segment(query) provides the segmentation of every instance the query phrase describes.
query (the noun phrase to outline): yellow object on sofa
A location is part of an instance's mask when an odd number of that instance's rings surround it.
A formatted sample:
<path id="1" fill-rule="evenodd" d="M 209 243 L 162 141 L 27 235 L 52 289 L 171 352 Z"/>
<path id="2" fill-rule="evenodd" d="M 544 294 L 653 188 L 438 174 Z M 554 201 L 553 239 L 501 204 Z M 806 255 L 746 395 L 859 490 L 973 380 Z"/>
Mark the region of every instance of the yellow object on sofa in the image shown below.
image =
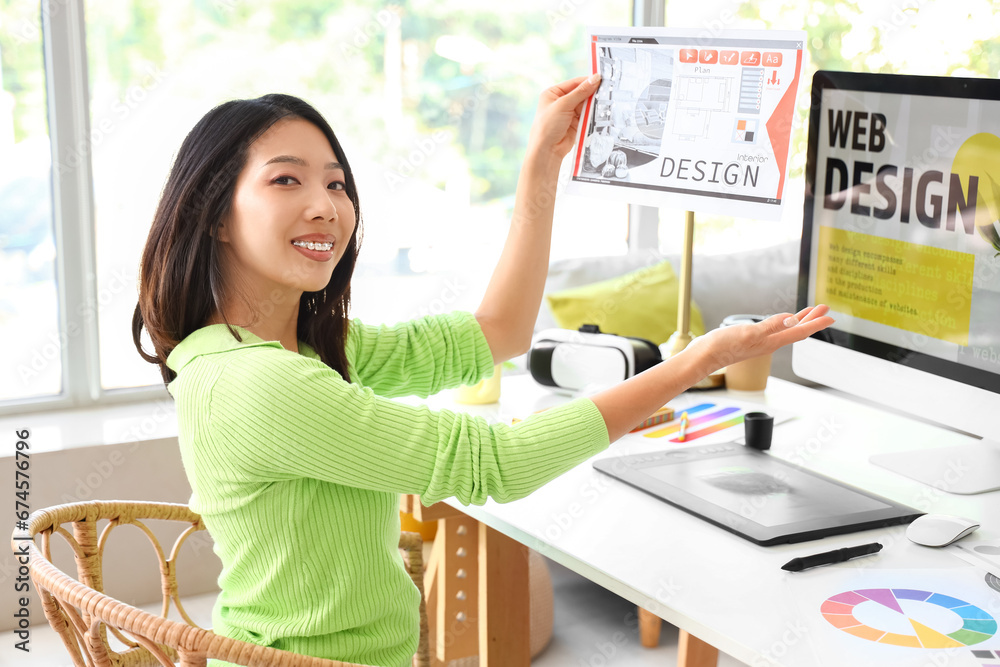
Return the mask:
<path id="1" fill-rule="evenodd" d="M 562 328 L 575 330 L 584 324 L 597 324 L 603 333 L 644 338 L 658 345 L 664 343 L 676 329 L 679 283 L 670 263 L 666 261 L 621 276 L 591 284 L 546 294 L 545 298 L 555 321 Z M 701 313 L 692 301 L 691 308 L 691 333 L 696 336 L 704 334 L 705 328 Z"/>

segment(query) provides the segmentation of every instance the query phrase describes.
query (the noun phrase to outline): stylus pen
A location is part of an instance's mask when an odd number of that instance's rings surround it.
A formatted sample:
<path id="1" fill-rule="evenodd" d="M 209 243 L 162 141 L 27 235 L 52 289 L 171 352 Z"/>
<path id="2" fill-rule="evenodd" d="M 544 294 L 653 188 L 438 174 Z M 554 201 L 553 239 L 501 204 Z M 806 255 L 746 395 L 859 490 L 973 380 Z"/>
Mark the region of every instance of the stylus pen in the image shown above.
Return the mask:
<path id="1" fill-rule="evenodd" d="M 854 547 L 844 548 L 793 559 L 781 567 L 785 571 L 798 572 L 806 569 L 824 565 L 839 563 L 858 557 L 877 553 L 884 547 L 879 543 L 872 543 Z"/>

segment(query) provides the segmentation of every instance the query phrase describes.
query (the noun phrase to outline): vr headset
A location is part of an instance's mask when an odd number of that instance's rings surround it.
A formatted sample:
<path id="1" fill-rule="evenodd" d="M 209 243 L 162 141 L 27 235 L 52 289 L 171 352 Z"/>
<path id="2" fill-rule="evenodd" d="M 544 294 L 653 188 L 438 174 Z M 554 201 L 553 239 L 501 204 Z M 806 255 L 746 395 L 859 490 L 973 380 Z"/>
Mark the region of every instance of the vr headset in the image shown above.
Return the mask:
<path id="1" fill-rule="evenodd" d="M 597 325 L 585 324 L 577 331 L 566 329 L 549 329 L 539 332 L 535 337 L 528 355 L 528 367 L 533 378 L 540 384 L 569 392 L 577 391 L 589 385 L 611 385 L 633 376 L 661 362 L 662 357 L 658 347 L 647 339 L 602 333 Z"/>

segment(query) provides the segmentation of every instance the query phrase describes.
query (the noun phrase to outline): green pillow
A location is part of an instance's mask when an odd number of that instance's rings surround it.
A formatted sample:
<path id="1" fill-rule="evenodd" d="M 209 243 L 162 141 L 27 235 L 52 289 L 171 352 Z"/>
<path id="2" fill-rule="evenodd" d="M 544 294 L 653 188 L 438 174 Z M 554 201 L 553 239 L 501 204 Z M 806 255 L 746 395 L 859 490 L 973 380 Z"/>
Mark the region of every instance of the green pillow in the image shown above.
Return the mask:
<path id="1" fill-rule="evenodd" d="M 612 279 L 544 295 L 556 322 L 562 328 L 576 330 L 583 324 L 597 324 L 603 333 L 644 338 L 658 345 L 666 342 L 676 329 L 679 282 L 669 262 L 665 261 Z M 690 331 L 695 336 L 705 334 L 705 329 L 701 314 L 692 300 L 690 318 Z"/>

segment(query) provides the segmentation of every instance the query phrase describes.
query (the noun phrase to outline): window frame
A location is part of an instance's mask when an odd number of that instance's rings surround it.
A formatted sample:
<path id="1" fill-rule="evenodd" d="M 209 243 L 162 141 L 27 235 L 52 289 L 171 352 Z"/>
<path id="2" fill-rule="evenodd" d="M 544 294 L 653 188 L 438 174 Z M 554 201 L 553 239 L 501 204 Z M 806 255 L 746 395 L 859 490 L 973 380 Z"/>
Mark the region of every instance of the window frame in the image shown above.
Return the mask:
<path id="1" fill-rule="evenodd" d="M 59 394 L 0 401 L 0 416 L 98 407 L 168 398 L 169 394 L 163 384 L 134 388 L 104 389 L 101 384 L 95 226 L 93 178 L 90 137 L 90 102 L 84 0 L 40 0 L 40 7 L 52 173 L 52 220 L 56 250 L 55 273 L 59 319 L 62 390 Z M 657 248 L 658 208 L 630 204 L 628 216 L 628 254 Z M 633 0 L 633 26 L 664 26 L 666 0 Z M 59 170 L 62 164 L 77 164 L 72 169 Z"/>

